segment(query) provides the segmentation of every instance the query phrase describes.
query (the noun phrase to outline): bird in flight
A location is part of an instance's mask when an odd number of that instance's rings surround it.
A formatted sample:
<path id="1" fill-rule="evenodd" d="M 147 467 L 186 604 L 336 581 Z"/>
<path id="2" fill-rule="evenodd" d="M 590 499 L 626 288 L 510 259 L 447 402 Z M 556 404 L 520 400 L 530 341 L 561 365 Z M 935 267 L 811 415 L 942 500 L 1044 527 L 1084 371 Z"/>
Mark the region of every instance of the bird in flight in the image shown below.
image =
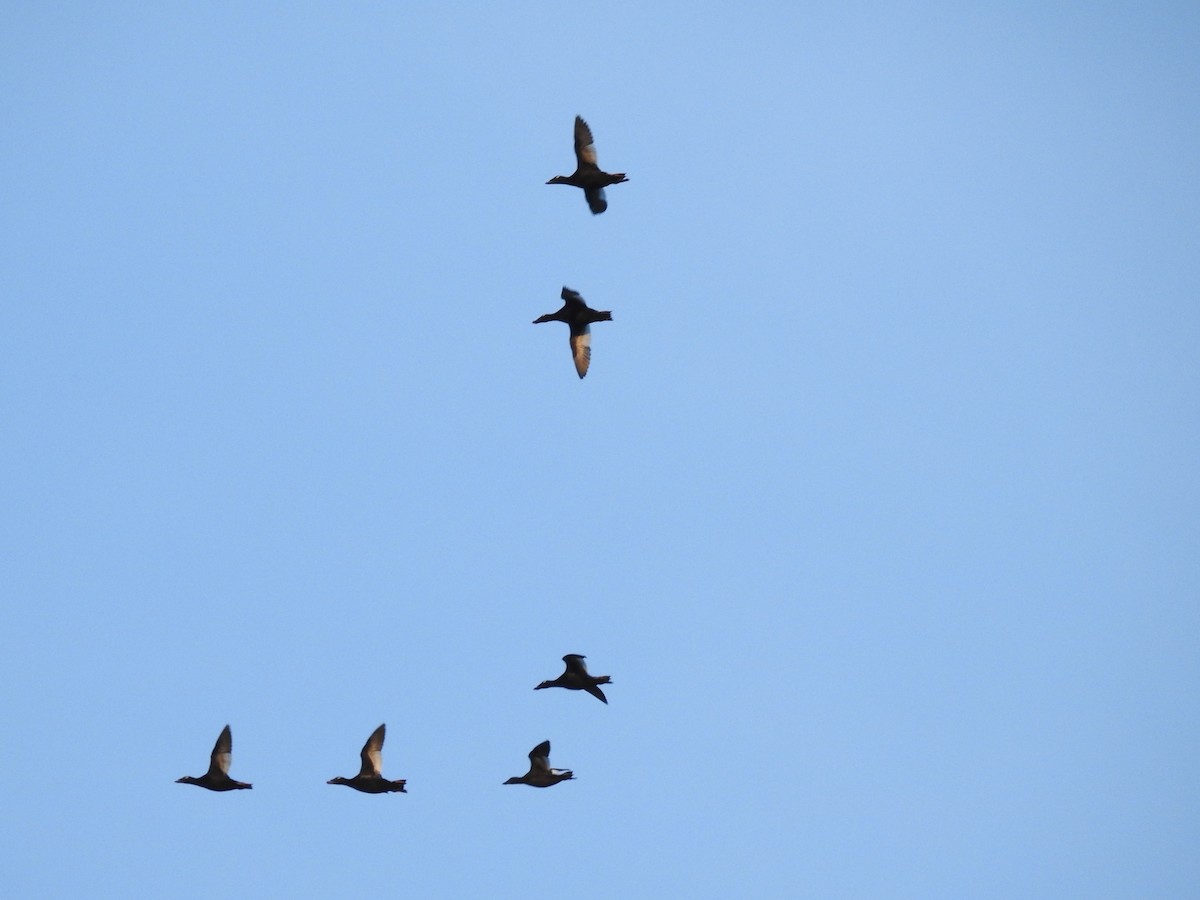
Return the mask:
<path id="1" fill-rule="evenodd" d="M 573 360 L 580 380 L 586 375 L 590 364 L 591 345 L 590 324 L 595 322 L 612 320 L 611 312 L 591 309 L 579 293 L 564 286 L 561 293 L 564 304 L 558 311 L 538 317 L 533 323 L 538 324 L 553 321 L 565 322 L 569 327 L 569 341 Z"/>
<path id="2" fill-rule="evenodd" d="M 549 765 L 550 741 L 546 740 L 539 744 L 529 753 L 530 769 L 525 775 L 512 777 L 505 781 L 504 785 L 523 784 L 542 788 L 551 786 L 563 781 L 573 779 L 573 773 L 569 770 L 552 769 Z"/>
<path id="3" fill-rule="evenodd" d="M 381 757 L 386 731 L 386 724 L 381 724 L 368 738 L 361 751 L 361 770 L 354 778 L 335 777 L 326 783 L 333 785 L 344 785 L 366 793 L 378 794 L 392 792 L 406 792 L 404 779 L 390 780 L 383 778 L 381 772 Z"/>
<path id="4" fill-rule="evenodd" d="M 533 689 L 537 690 L 555 687 L 565 688 L 571 690 L 584 690 L 603 702 L 607 705 L 607 698 L 598 685 L 611 683 L 610 676 L 592 676 L 586 671 L 585 656 L 577 654 L 567 654 L 562 658 L 566 667 L 564 673 L 554 680 L 543 681 Z"/>
<path id="5" fill-rule="evenodd" d="M 212 750 L 209 769 L 205 774 L 199 777 L 185 776 L 177 779 L 176 783 L 189 784 L 220 792 L 253 788 L 252 784 L 236 781 L 229 777 L 228 772 L 231 763 L 232 743 L 230 726 L 227 724 L 220 733 Z"/>
<path id="6" fill-rule="evenodd" d="M 589 208 L 593 214 L 603 213 L 608 208 L 604 188 L 609 185 L 629 181 L 625 173 L 607 173 L 599 168 L 592 134 L 587 122 L 577 115 L 574 126 L 574 146 L 577 163 L 576 171 L 569 176 L 556 176 L 549 180 L 546 184 L 564 184 L 578 187 L 583 189 Z"/>

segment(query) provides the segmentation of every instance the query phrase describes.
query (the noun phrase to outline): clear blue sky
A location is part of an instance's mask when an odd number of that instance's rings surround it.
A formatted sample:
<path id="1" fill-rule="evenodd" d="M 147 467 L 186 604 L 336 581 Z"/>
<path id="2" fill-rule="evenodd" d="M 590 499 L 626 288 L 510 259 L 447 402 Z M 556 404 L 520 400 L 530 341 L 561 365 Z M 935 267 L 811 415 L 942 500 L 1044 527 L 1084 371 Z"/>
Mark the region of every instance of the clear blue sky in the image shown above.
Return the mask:
<path id="1" fill-rule="evenodd" d="M 1200 885 L 1200 16 L 1195 3 L 805 4 L 263 4 L 21 4 L 10 5 L 0 28 L 0 497 L 3 882 L 10 896 L 816 897 L 1183 897 Z M 577 113 L 592 123 L 602 166 L 630 174 L 595 218 L 577 190 L 543 184 L 572 170 L 571 123 Z M 614 317 L 595 327 L 590 375 L 575 377 L 563 325 L 531 325 L 566 284 Z M 358 748 L 380 721 L 389 725 L 384 774 L 409 779 L 408 795 L 366 796 L 324 782 L 356 771 Z M 219 729 L 233 725 L 233 775 L 256 788 L 222 796 L 171 782 L 202 771 Z M 531 690 L 574 651 L 613 680 L 607 708 L 583 693 Z M 577 779 L 545 791 L 501 785 L 544 738 Z"/>

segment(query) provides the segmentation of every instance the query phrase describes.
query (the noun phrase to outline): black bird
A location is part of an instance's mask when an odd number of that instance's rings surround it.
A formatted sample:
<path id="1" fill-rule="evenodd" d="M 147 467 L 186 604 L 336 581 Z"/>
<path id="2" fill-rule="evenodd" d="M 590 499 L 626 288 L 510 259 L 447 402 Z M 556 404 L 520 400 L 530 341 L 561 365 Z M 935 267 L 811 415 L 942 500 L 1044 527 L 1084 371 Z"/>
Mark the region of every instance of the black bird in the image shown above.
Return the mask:
<path id="1" fill-rule="evenodd" d="M 252 784 L 235 781 L 228 776 L 231 759 L 232 742 L 230 725 L 226 725 L 220 733 L 211 753 L 210 766 L 205 775 L 199 777 L 185 776 L 177 779 L 176 783 L 189 784 L 220 792 L 252 788 Z"/>
<path id="2" fill-rule="evenodd" d="M 606 173 L 599 168 L 591 130 L 582 117 L 576 116 L 574 128 L 574 146 L 577 163 L 576 171 L 571 176 L 555 176 L 546 184 L 564 184 L 583 188 L 589 208 L 593 214 L 603 213 L 608 207 L 603 187 L 628 181 L 625 173 Z"/>
<path id="3" fill-rule="evenodd" d="M 550 742 L 547 740 L 538 745 L 529 753 L 530 769 L 525 775 L 512 777 L 506 780 L 505 785 L 522 784 L 543 788 L 551 786 L 565 780 L 573 779 L 573 773 L 569 770 L 557 770 L 549 767 Z"/>
<path id="4" fill-rule="evenodd" d="M 596 310 L 589 307 L 579 293 L 564 286 L 560 296 L 565 302 L 561 309 L 554 313 L 542 315 L 532 323 L 537 324 L 553 321 L 568 323 L 570 348 L 578 376 L 582 379 L 587 373 L 590 361 L 590 323 L 612 320 L 611 312 Z"/>
<path id="5" fill-rule="evenodd" d="M 362 792 L 376 794 L 392 792 L 407 792 L 405 788 L 406 781 L 402 779 L 392 781 L 383 778 L 381 774 L 381 754 L 386 732 L 386 724 L 381 724 L 370 736 L 361 750 L 361 768 L 359 774 L 352 778 L 336 777 L 328 781 L 327 784 L 348 786 Z"/>
<path id="6" fill-rule="evenodd" d="M 607 699 L 598 685 L 611 683 L 610 676 L 592 676 L 588 673 L 584 662 L 585 656 L 577 654 L 568 654 L 562 658 L 566 666 L 564 673 L 554 680 L 543 681 L 533 689 L 537 690 L 554 687 L 560 687 L 572 690 L 584 690 L 607 704 Z"/>

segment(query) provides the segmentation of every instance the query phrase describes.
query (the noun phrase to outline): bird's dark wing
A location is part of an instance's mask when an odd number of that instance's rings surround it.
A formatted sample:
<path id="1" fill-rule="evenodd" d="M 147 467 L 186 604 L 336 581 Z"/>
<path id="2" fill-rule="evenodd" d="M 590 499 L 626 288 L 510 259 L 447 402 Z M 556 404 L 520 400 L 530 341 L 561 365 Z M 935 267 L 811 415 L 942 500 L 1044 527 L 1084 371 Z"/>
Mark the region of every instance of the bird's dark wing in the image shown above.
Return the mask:
<path id="1" fill-rule="evenodd" d="M 564 286 L 561 292 L 561 297 L 565 302 L 568 308 L 586 308 L 586 302 L 578 292 Z"/>
<path id="2" fill-rule="evenodd" d="M 599 699 L 607 705 L 607 700 L 605 695 L 599 687 L 593 684 L 594 685 L 584 685 L 584 689 L 589 693 Z"/>
<path id="3" fill-rule="evenodd" d="M 594 215 L 604 213 L 607 208 L 607 203 L 605 191 L 601 188 L 585 188 L 584 191 L 586 200 L 590 210 Z"/>

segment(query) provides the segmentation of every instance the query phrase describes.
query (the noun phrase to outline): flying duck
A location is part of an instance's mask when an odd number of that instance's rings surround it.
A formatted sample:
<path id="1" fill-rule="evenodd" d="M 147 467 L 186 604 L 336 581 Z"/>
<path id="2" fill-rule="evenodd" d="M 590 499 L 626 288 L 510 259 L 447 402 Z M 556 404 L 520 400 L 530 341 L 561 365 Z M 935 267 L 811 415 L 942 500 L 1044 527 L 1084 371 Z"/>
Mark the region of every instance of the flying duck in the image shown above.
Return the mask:
<path id="1" fill-rule="evenodd" d="M 348 786 L 362 792 L 376 794 L 392 792 L 406 792 L 404 779 L 388 780 L 381 776 L 381 754 L 386 732 L 386 724 L 381 724 L 368 738 L 361 751 L 362 764 L 359 774 L 352 778 L 336 777 L 328 781 L 327 784 Z"/>
<path id="2" fill-rule="evenodd" d="M 183 776 L 175 782 L 189 784 L 220 792 L 252 788 L 252 784 L 240 782 L 232 779 L 227 775 L 231 760 L 232 741 L 230 727 L 227 723 L 218 737 L 211 754 L 209 770 L 201 777 Z"/>
<path id="3" fill-rule="evenodd" d="M 567 654 L 562 659 L 566 666 L 564 673 L 554 680 L 543 681 L 533 689 L 537 690 L 555 687 L 565 688 L 571 690 L 585 690 L 606 704 L 607 700 L 604 694 L 598 685 L 611 683 L 610 676 L 593 676 L 588 673 L 584 662 L 585 656 L 577 654 Z"/>
<path id="4" fill-rule="evenodd" d="M 564 184 L 583 188 L 589 208 L 593 214 L 603 213 L 608 207 L 603 187 L 628 181 L 625 173 L 606 173 L 598 167 L 597 156 L 591 131 L 586 122 L 580 117 L 576 115 L 574 127 L 574 146 L 577 163 L 576 171 L 571 176 L 555 176 L 546 184 Z"/>
<path id="5" fill-rule="evenodd" d="M 557 312 L 543 315 L 534 320 L 534 325 L 557 320 L 569 325 L 569 340 L 572 356 L 580 380 L 586 375 L 590 364 L 590 323 L 612 320 L 611 312 L 596 310 L 589 307 L 579 293 L 564 286 L 561 293 L 564 304 Z"/>
<path id="6" fill-rule="evenodd" d="M 525 775 L 512 777 L 506 780 L 505 785 L 524 784 L 541 788 L 552 786 L 562 781 L 573 779 L 573 773 L 569 770 L 560 770 L 549 768 L 550 741 L 546 740 L 537 746 L 529 753 L 530 769 Z"/>

